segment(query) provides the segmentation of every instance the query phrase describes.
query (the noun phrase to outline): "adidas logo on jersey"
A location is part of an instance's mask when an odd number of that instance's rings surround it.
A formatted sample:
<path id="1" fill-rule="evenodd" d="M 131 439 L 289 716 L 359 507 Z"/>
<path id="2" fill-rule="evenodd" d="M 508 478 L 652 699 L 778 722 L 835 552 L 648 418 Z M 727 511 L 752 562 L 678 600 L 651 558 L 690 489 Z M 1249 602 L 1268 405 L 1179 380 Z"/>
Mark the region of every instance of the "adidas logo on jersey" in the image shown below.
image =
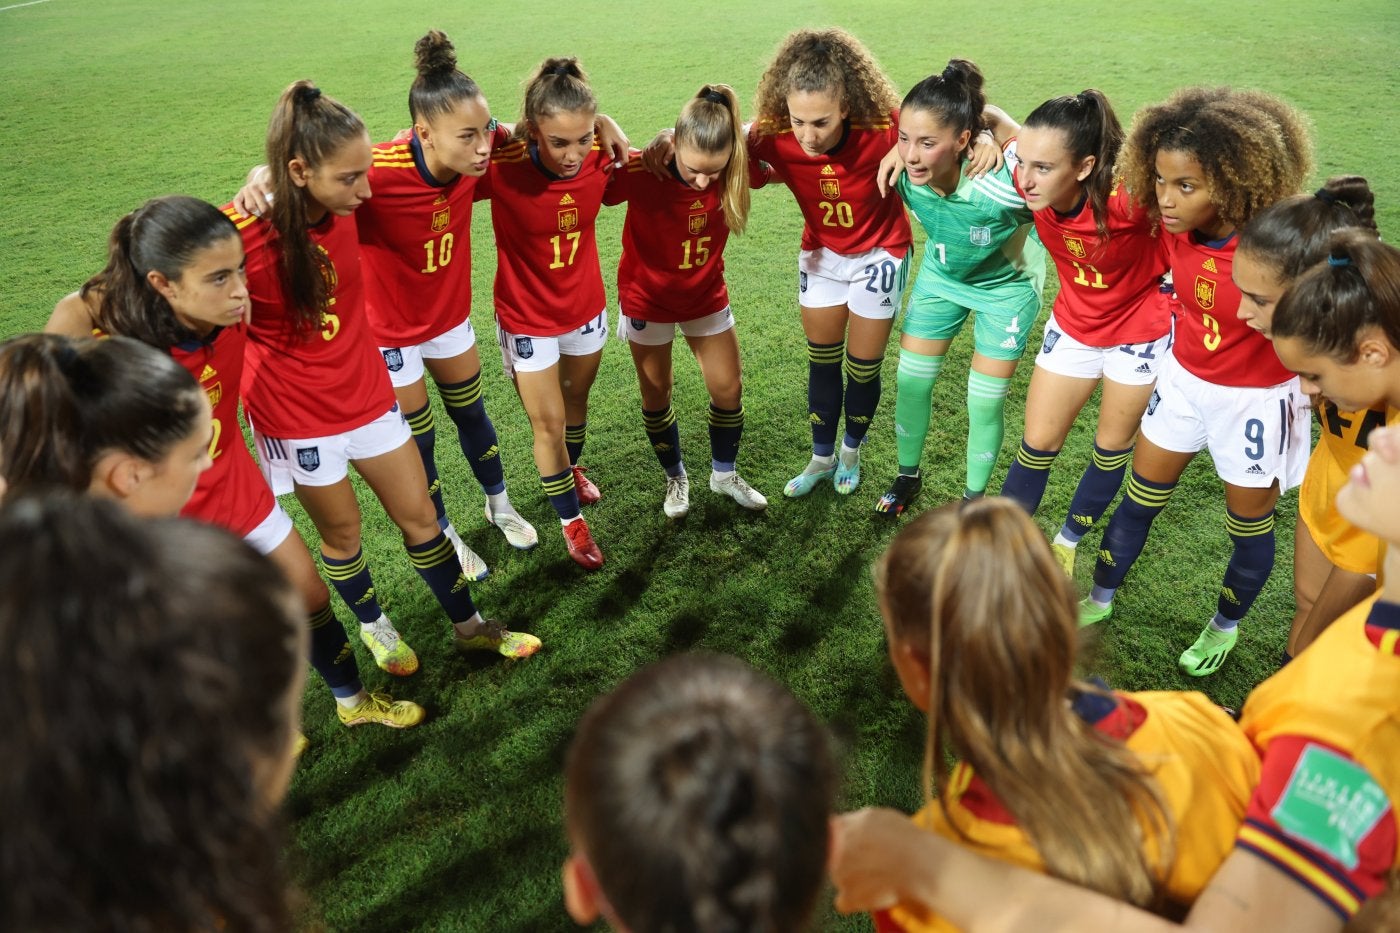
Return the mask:
<path id="1" fill-rule="evenodd" d="M 703 202 L 699 200 L 695 200 L 690 207 L 690 210 L 700 210 L 704 208 Z"/>
<path id="2" fill-rule="evenodd" d="M 1202 268 L 1207 271 L 1213 273 L 1218 273 L 1218 268 L 1213 258 L 1207 258 L 1202 264 Z"/>
<path id="3" fill-rule="evenodd" d="M 569 193 L 565 193 L 558 203 L 561 205 L 572 205 L 576 203 L 574 198 Z"/>
<path id="4" fill-rule="evenodd" d="M 1143 363 L 1134 370 L 1135 373 L 1144 374 L 1151 374 L 1153 371 L 1149 363 Z"/>
<path id="5" fill-rule="evenodd" d="M 204 382 L 218 375 L 212 366 L 206 364 L 198 379 L 199 382 Z"/>
<path id="6" fill-rule="evenodd" d="M 1259 464 L 1253 464 L 1245 470 L 1245 473 L 1249 475 L 1258 475 L 1260 476 L 1265 475 L 1265 472 Z"/>
<path id="7" fill-rule="evenodd" d="M 823 166 L 820 174 L 825 175 L 834 175 L 835 173 L 834 168 L 829 164 Z"/>

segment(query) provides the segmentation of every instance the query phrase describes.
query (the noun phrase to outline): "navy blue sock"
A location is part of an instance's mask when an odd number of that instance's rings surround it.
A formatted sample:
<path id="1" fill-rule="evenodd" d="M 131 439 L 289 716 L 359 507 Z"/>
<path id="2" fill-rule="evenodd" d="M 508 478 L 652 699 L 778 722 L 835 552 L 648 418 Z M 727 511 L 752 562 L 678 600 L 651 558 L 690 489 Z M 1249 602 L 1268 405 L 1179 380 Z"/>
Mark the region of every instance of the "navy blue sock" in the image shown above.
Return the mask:
<path id="1" fill-rule="evenodd" d="M 566 424 L 564 434 L 565 445 L 571 465 L 578 465 L 581 454 L 586 438 L 586 422 L 571 426 Z"/>
<path id="2" fill-rule="evenodd" d="M 713 470 L 717 472 L 729 472 L 734 470 L 744 426 L 744 410 L 742 406 L 732 410 L 718 408 L 713 403 L 709 406 L 708 421 Z"/>
<path id="3" fill-rule="evenodd" d="M 1244 617 L 1266 583 L 1273 568 L 1275 553 L 1274 514 L 1272 510 L 1262 517 L 1245 518 L 1227 510 L 1226 526 L 1233 545 L 1233 552 L 1226 570 L 1218 601 L 1217 611 L 1224 620 L 1237 621 Z"/>
<path id="4" fill-rule="evenodd" d="M 1000 494 L 1020 504 L 1028 514 L 1034 515 L 1044 495 L 1052 465 L 1059 452 L 1038 450 L 1029 446 L 1023 437 L 1017 453 L 1010 466 Z"/>
<path id="5" fill-rule="evenodd" d="M 668 405 L 665 409 L 657 411 L 642 410 L 643 421 L 648 439 L 659 462 L 668 476 L 678 476 L 683 470 L 678 426 L 672 407 Z"/>
<path id="6" fill-rule="evenodd" d="M 1103 537 L 1093 579 L 1097 587 L 1113 590 L 1120 586 L 1135 561 L 1140 555 L 1148 535 L 1152 522 L 1165 506 L 1177 483 L 1159 484 L 1147 481 L 1134 472 L 1129 479 L 1126 494 L 1115 512 Z"/>
<path id="7" fill-rule="evenodd" d="M 1076 490 L 1060 533 L 1068 540 L 1076 543 L 1100 519 L 1119 490 L 1134 447 L 1114 451 L 1104 449 L 1095 444 L 1090 464 L 1083 474 Z"/>
<path id="8" fill-rule="evenodd" d="M 444 527 L 447 520 L 438 471 L 435 462 L 435 423 L 433 413 L 429 405 L 425 405 L 418 410 L 404 416 L 410 428 L 427 476 L 429 495 L 433 502 L 439 526 Z"/>
<path id="9" fill-rule="evenodd" d="M 830 456 L 834 455 L 838 420 L 842 409 L 843 391 L 842 365 L 844 344 L 815 344 L 808 341 L 809 369 L 808 398 L 808 414 L 812 435 L 814 456 Z"/>
<path id="10" fill-rule="evenodd" d="M 310 632 L 310 660 L 313 667 L 327 684 L 334 696 L 341 698 L 352 697 L 362 689 L 355 656 L 349 644 L 344 630 L 328 604 L 321 609 L 310 614 L 308 621 Z"/>
<path id="11" fill-rule="evenodd" d="M 450 384 L 436 383 L 446 412 L 456 426 L 460 446 L 475 478 L 487 495 L 497 494 L 505 490 L 503 470 L 500 459 L 497 433 L 484 405 L 479 371 L 475 376 L 461 383 Z"/>
<path id="12" fill-rule="evenodd" d="M 336 591 L 353 612 L 360 623 L 367 624 L 376 621 L 382 613 L 376 597 L 371 575 L 361 549 L 349 560 L 341 560 L 329 557 L 323 551 L 321 555 L 326 576 Z"/>
<path id="13" fill-rule="evenodd" d="M 567 469 L 559 473 L 541 478 L 541 483 L 548 498 L 563 522 L 577 517 L 581 514 L 572 470 Z"/>
<path id="14" fill-rule="evenodd" d="M 451 541 L 444 534 L 440 533 L 432 539 L 419 545 L 405 545 L 409 558 L 418 574 L 428 586 L 451 622 L 455 623 L 469 621 L 477 612 L 458 557 Z"/>
<path id="15" fill-rule="evenodd" d="M 884 356 L 868 359 L 854 358 L 847 350 L 844 366 L 847 379 L 845 397 L 845 441 L 848 446 L 857 447 L 865 437 L 878 405 L 881 392 L 881 368 Z"/>

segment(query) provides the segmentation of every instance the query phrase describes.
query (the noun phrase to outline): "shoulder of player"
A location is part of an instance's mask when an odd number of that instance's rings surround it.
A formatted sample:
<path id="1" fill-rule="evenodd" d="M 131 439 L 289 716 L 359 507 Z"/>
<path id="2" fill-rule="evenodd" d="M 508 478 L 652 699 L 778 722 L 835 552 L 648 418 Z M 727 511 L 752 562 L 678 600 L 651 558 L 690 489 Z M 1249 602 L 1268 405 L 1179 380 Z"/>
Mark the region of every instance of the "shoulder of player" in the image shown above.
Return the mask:
<path id="1" fill-rule="evenodd" d="M 372 147 L 372 171 L 378 169 L 380 173 L 391 170 L 416 170 L 416 166 L 412 146 L 410 140 L 396 137 L 393 141 L 378 144 Z"/>
<path id="2" fill-rule="evenodd" d="M 1017 209 L 1026 209 L 1025 201 L 1017 191 L 1011 176 L 1009 164 L 1004 164 L 1001 169 L 972 180 L 966 186 L 966 191 L 1000 208 Z"/>
<path id="3" fill-rule="evenodd" d="M 493 165 L 502 165 L 515 164 L 528 161 L 529 157 L 528 144 L 526 139 L 512 139 L 492 150 L 491 161 Z"/>

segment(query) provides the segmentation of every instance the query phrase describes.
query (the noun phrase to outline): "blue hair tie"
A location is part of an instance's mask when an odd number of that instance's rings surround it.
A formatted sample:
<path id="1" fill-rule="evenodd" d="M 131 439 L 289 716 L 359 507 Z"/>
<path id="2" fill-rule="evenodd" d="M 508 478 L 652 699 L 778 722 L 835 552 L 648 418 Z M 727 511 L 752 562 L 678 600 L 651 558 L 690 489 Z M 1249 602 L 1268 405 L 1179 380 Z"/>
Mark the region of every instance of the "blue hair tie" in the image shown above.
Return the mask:
<path id="1" fill-rule="evenodd" d="M 1327 261 L 1330 266 L 1335 268 L 1342 267 L 1347 267 L 1353 265 L 1350 257 L 1343 255 L 1329 254 Z"/>

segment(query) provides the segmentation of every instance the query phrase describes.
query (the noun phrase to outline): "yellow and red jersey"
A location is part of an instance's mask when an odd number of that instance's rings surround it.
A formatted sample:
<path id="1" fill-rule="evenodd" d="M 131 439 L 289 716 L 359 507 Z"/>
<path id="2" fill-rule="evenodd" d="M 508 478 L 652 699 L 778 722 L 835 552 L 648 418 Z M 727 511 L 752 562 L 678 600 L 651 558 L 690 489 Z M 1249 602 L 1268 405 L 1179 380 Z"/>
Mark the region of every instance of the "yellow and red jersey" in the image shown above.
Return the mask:
<path id="1" fill-rule="evenodd" d="M 1161 292 L 1161 277 L 1168 267 L 1161 239 L 1155 234 L 1145 209 L 1134 201 L 1122 185 L 1117 184 L 1107 199 L 1108 239 L 1099 237 L 1096 217 L 1087 197 L 1069 214 L 1061 214 L 1049 207 L 1031 215 L 1039 236 L 1055 264 L 1060 284 L 1053 311 L 1057 324 L 1074 339 L 1088 346 L 1103 347 L 1152 341 L 1169 332 L 1171 313 L 1167 296 Z M 1017 192 L 1023 192 L 1017 179 Z"/>
<path id="2" fill-rule="evenodd" d="M 1087 694 L 1075 707 L 1100 732 L 1123 743 L 1135 755 L 1154 780 L 1175 830 L 1172 859 L 1163 883 L 1167 898 L 1183 906 L 1193 902 L 1230 851 L 1259 773 L 1258 757 L 1230 715 L 1197 692 L 1143 692 L 1114 694 L 1111 703 Z M 1046 870 L 1040 855 L 989 786 L 964 763 L 957 765 L 941 803 L 931 803 L 913 817 L 919 825 L 991 857 L 1037 871 Z M 917 905 L 900 905 L 875 917 L 877 929 L 913 931 L 955 930 L 935 913 Z M 1163 841 L 1144 826 L 1144 846 L 1150 861 L 1158 859 Z"/>
<path id="3" fill-rule="evenodd" d="M 1345 919 L 1355 914 L 1362 902 L 1384 890 L 1389 873 L 1400 866 L 1395 801 L 1400 795 L 1400 606 L 1372 597 L 1342 615 L 1294 660 L 1255 689 L 1245 704 L 1240 725 L 1263 759 L 1261 777 L 1236 844 L 1279 868 Z"/>
<path id="4" fill-rule="evenodd" d="M 356 210 L 365 275 L 366 311 L 377 344 L 388 347 L 413 346 L 435 338 L 461 324 L 471 313 L 471 231 L 472 209 L 478 178 L 460 175 L 445 184 L 437 181 L 427 169 L 418 138 L 411 131 L 391 141 L 374 146 L 369 181 L 374 196 Z M 497 123 L 493 130 L 493 146 L 504 144 L 509 135 Z"/>
<path id="5" fill-rule="evenodd" d="M 281 254 L 279 235 L 268 220 L 239 214 L 231 205 L 223 209 L 239 229 L 246 255 L 246 276 L 252 310 L 242 388 L 245 409 L 258 431 L 276 438 L 311 438 L 343 433 L 365 425 L 390 410 L 396 401 L 383 361 L 366 323 L 359 240 L 355 217 L 330 215 L 308 231 L 312 241 L 328 261 L 328 303 L 317 330 L 299 334 L 286 302 L 280 274 Z"/>
<path id="6" fill-rule="evenodd" d="M 548 171 L 539 161 L 532 142 L 514 139 L 493 151 L 491 167 L 477 186 L 475 197 L 492 199 L 492 219 L 498 258 L 494 289 L 495 310 L 500 327 L 513 334 L 545 337 L 562 335 L 583 326 L 605 309 L 606 299 L 596 244 L 595 222 L 610 175 L 606 172 L 612 158 L 596 144 L 575 175 L 564 179 Z"/>
<path id="7" fill-rule="evenodd" d="M 754 184 L 763 184 L 758 162 L 766 162 L 794 194 L 805 221 L 801 247 L 805 250 L 826 248 L 843 255 L 855 255 L 880 247 L 901 258 L 908 252 L 912 242 L 912 231 L 902 203 L 898 197 L 881 197 L 875 180 L 880 161 L 898 141 L 897 113 L 868 123 L 849 122 L 840 141 L 830 151 L 818 156 L 806 155 L 788 127 L 773 133 L 759 133 L 756 123 L 747 137 Z"/>
<path id="8" fill-rule="evenodd" d="M 639 153 L 634 151 L 606 190 L 604 204 L 628 203 L 618 275 L 619 305 L 628 316 L 655 323 L 673 323 L 694 320 L 724 309 L 729 303 L 722 257 L 730 233 L 722 207 L 723 187 L 716 181 L 701 192 L 682 181 L 672 162 L 670 178 L 658 179 L 643 167 Z"/>
<path id="9" fill-rule="evenodd" d="M 1237 235 L 1213 243 L 1201 242 L 1192 233 L 1176 234 L 1162 233 L 1180 309 L 1171 352 L 1187 371 L 1211 384 L 1242 387 L 1266 387 L 1282 384 L 1294 376 L 1281 365 L 1267 337 L 1237 319 L 1241 294 L 1231 277 Z"/>

